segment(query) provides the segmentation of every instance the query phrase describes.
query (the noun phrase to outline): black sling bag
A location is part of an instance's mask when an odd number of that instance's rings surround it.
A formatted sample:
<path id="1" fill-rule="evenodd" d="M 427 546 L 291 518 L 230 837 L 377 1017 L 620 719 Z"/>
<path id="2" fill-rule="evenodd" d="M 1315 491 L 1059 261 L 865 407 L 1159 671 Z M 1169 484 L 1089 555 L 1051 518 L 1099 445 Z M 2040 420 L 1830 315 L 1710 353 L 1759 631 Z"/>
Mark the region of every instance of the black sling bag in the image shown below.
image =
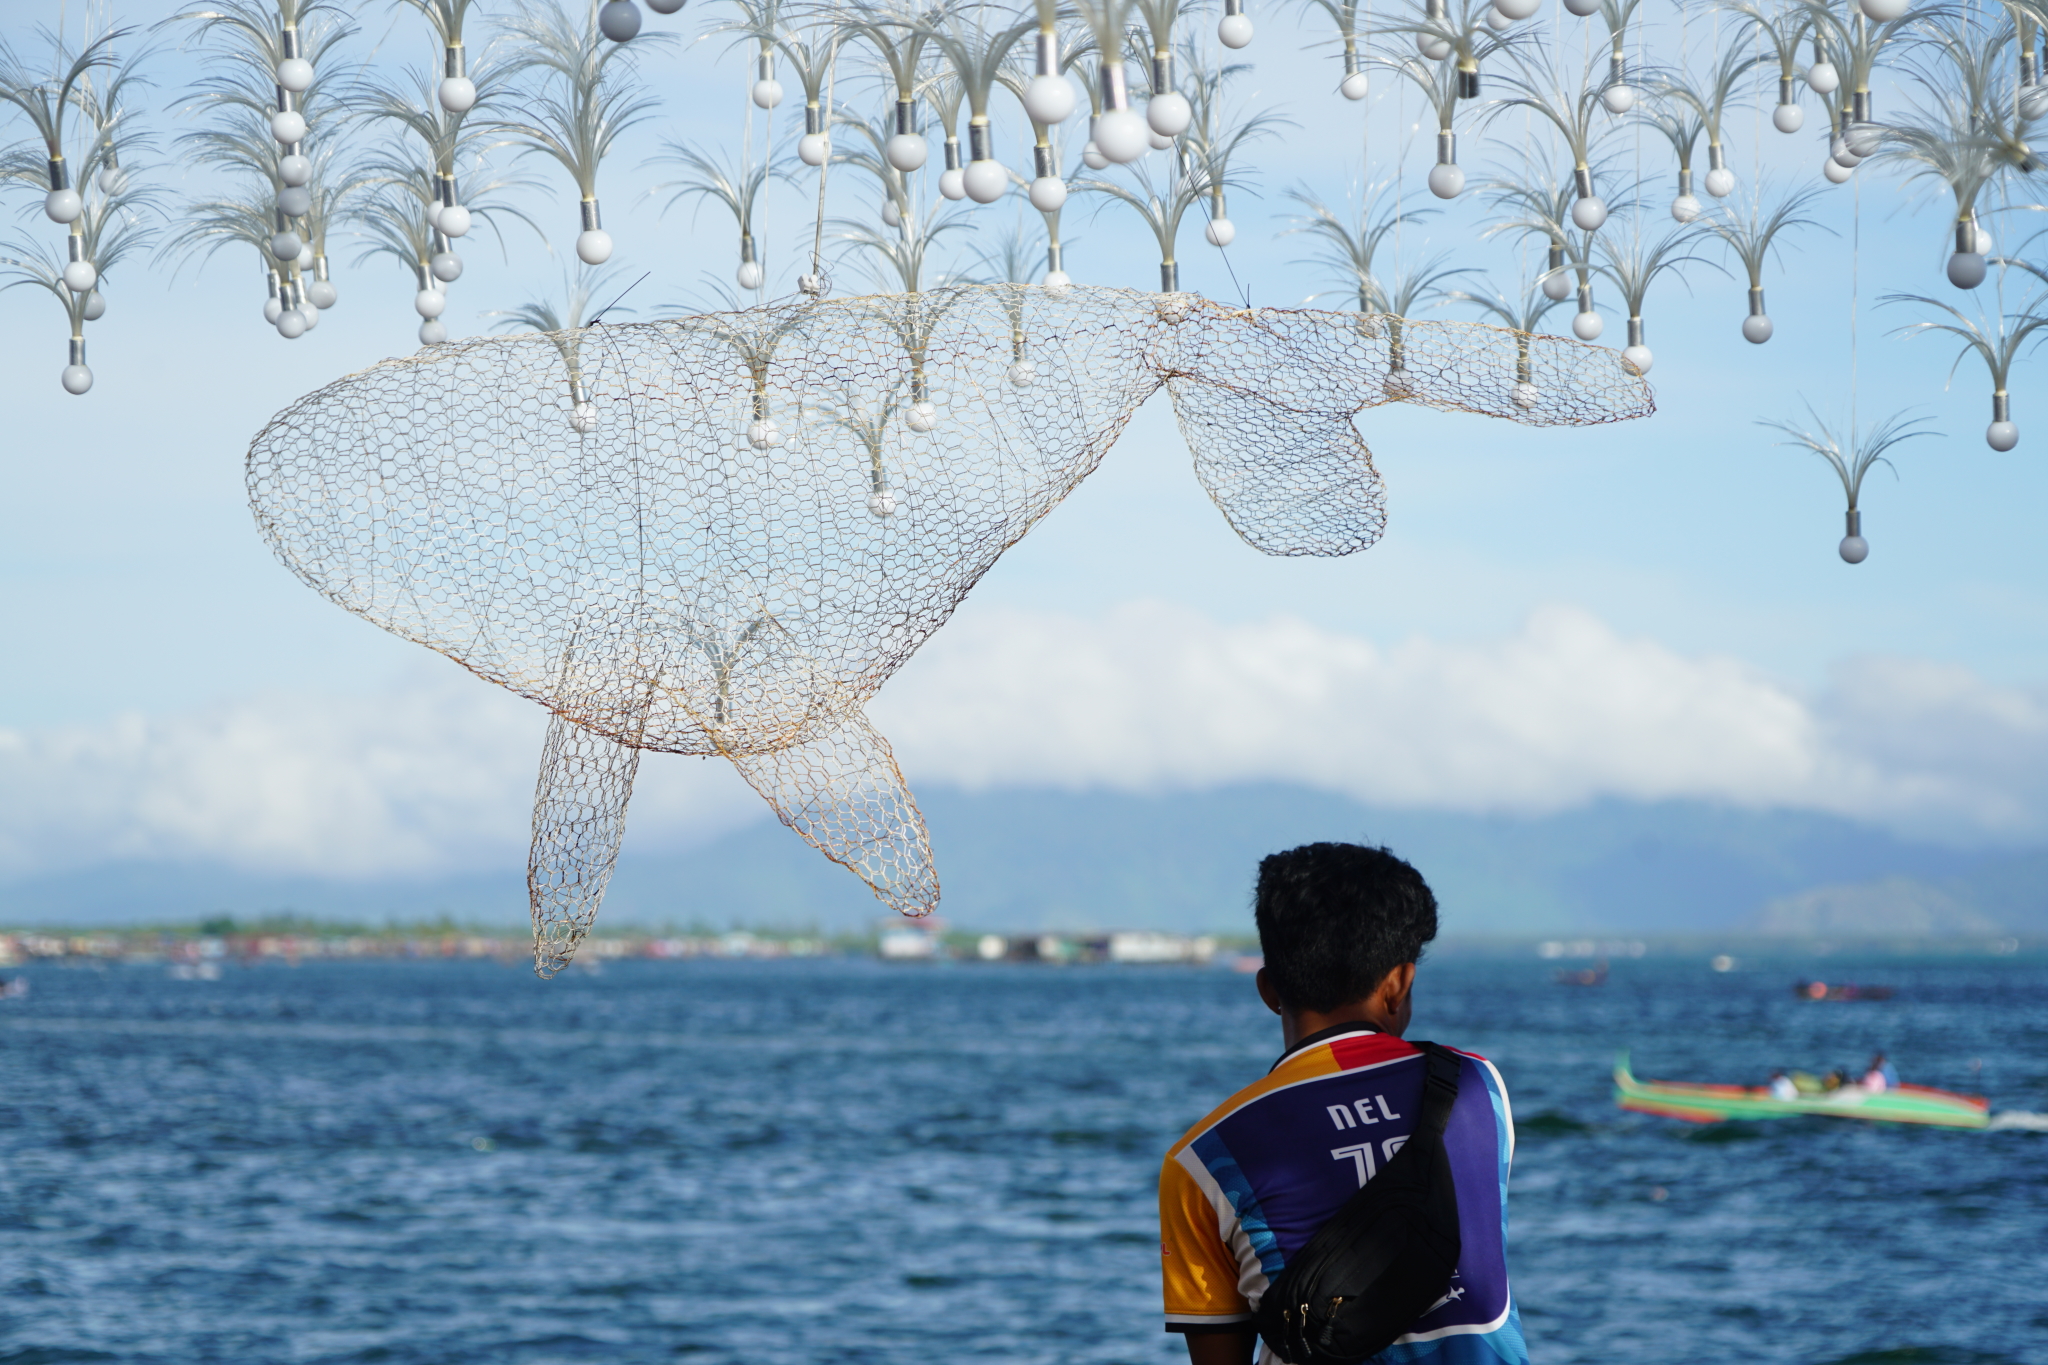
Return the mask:
<path id="1" fill-rule="evenodd" d="M 1446 1294 L 1461 1253 L 1456 1190 L 1442 1137 L 1459 1089 L 1460 1058 L 1438 1044 L 1417 1041 L 1427 1067 L 1417 1128 L 1398 1152 L 1327 1221 L 1291 1260 L 1261 1298 L 1256 1323 L 1262 1339 L 1289 1365 L 1355 1365 L 1387 1348 Z"/>

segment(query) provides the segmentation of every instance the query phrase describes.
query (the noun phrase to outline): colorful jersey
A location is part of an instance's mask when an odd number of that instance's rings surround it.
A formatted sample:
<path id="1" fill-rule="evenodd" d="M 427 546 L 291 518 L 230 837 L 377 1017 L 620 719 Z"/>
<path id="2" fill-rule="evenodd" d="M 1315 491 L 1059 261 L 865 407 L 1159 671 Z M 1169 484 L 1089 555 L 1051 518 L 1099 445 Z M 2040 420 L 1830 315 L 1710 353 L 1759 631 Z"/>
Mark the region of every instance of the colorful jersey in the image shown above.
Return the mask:
<path id="1" fill-rule="evenodd" d="M 1319 1227 L 1405 1143 L 1418 1117 L 1426 1062 L 1417 1049 L 1393 1036 L 1358 1025 L 1311 1040 L 1283 1057 L 1266 1077 L 1240 1091 L 1190 1130 L 1166 1155 L 1160 1180 L 1161 1246 L 1167 1331 L 1249 1330 L 1265 1288 Z M 1528 1358 L 1505 1266 L 1505 1200 L 1514 1133 L 1505 1088 L 1490 1061 L 1462 1052 L 1460 1088 L 1444 1137 L 1457 1192 L 1462 1253 L 1447 1296 L 1375 1360 L 1391 1365 L 1525 1365 Z M 1262 1365 L 1278 1360 L 1268 1347 L 1261 1352 Z"/>

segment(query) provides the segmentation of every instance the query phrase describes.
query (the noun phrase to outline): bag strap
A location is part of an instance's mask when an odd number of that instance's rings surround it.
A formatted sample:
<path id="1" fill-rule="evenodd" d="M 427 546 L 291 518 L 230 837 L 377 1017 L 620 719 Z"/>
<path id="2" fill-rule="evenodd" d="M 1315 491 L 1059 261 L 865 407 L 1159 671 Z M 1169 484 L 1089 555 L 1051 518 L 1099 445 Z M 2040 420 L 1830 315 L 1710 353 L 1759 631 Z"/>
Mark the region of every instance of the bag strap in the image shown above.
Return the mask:
<path id="1" fill-rule="evenodd" d="M 1426 1129 L 1433 1140 L 1441 1141 L 1460 1089 L 1461 1058 L 1451 1050 L 1433 1042 L 1419 1040 L 1413 1044 L 1426 1058 L 1426 1067 L 1422 1107 L 1415 1136 L 1410 1137 L 1411 1142 Z"/>

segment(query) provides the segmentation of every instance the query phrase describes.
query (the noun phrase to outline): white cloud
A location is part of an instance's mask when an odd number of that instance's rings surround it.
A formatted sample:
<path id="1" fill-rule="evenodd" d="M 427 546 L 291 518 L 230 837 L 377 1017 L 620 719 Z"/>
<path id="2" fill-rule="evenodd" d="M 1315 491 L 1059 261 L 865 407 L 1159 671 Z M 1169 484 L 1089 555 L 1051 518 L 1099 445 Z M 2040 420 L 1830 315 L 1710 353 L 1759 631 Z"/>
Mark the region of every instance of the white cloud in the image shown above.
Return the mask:
<path id="1" fill-rule="evenodd" d="M 1006 610 L 969 611 L 938 636 L 872 707 L 914 785 L 1200 788 L 1241 781 L 1294 781 L 1392 807 L 1542 812 L 1600 799 L 1684 799 L 1822 810 L 1885 823 L 1926 838 L 2033 840 L 2048 830 L 2048 690 L 1997 687 L 1961 669 L 1912 660 L 1853 660 L 1819 696 L 1807 697 L 1732 659 L 1682 655 L 1652 640 L 1623 638 L 1583 610 L 1545 608 L 1510 637 L 1468 644 L 1415 639 L 1387 648 L 1288 619 L 1228 626 L 1178 607 L 1134 603 L 1097 620 Z M 524 846 L 544 717 L 538 708 L 449 668 L 433 668 L 384 696 L 264 697 L 190 713 L 0 735 L 0 875 L 25 875 L 123 859 L 217 862 L 250 869 L 349 877 L 446 871 L 516 860 Z M 628 835 L 636 844 L 706 837 L 767 813 L 726 764 L 653 755 L 643 764 Z"/>
<path id="2" fill-rule="evenodd" d="M 1009 610 L 966 615 L 933 641 L 873 707 L 914 781 L 1154 789 L 1273 779 L 1297 781 L 1392 807 L 1545 812 L 1599 798 L 1708 800 L 1753 807 L 1792 806 L 1872 819 L 1946 837 L 2036 837 L 2048 826 L 2048 695 L 1990 686 L 1965 671 L 1913 661 L 1863 660 L 1844 666 L 1829 690 L 1810 699 L 1732 658 L 1684 656 L 1652 640 L 1623 638 L 1583 610 L 1545 607 L 1509 638 L 1463 645 L 1415 638 L 1390 648 L 1288 619 L 1228 627 L 1174 606 L 1135 603 L 1096 621 Z"/>

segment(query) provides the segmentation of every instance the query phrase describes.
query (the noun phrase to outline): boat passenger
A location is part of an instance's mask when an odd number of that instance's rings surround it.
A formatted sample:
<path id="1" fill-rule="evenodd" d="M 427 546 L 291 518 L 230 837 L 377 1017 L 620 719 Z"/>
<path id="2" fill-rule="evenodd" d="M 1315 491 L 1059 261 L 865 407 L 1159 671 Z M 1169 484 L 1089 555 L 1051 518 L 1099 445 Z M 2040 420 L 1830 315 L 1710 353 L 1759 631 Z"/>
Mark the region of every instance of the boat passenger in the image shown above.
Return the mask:
<path id="1" fill-rule="evenodd" d="M 1900 1082 L 1896 1070 L 1887 1060 L 1883 1053 L 1879 1052 L 1873 1058 L 1861 1081 L 1862 1088 L 1871 1092 L 1881 1092 L 1898 1088 Z"/>
<path id="2" fill-rule="evenodd" d="M 1459 1255 L 1444 1296 L 1418 1316 L 1387 1353 L 1408 1365 L 1527 1365 L 1527 1351 L 1505 1268 L 1505 1204 L 1513 1135 L 1505 1088 L 1491 1062 L 1465 1051 L 1434 1059 L 1402 1039 L 1411 1019 L 1417 961 L 1437 930 L 1436 899 L 1417 870 L 1385 849 L 1319 842 L 1267 857 L 1259 865 L 1254 912 L 1264 960 L 1254 985 L 1279 1020 L 1284 1050 L 1268 1074 L 1237 1092 L 1187 1132 L 1167 1153 L 1159 1181 L 1165 1330 L 1184 1335 L 1192 1365 L 1250 1365 L 1256 1350 L 1263 1365 L 1281 1359 L 1258 1336 L 1259 1307 L 1269 1288 L 1314 1235 L 1407 1144 L 1423 1111 L 1424 1079 L 1434 1060 L 1454 1061 L 1459 1081 L 1442 1137 L 1454 1189 Z"/>
<path id="3" fill-rule="evenodd" d="M 1768 1087 L 1770 1095 L 1773 1099 L 1784 1101 L 1798 1099 L 1799 1091 L 1792 1079 L 1782 1070 L 1773 1070 Z"/>

